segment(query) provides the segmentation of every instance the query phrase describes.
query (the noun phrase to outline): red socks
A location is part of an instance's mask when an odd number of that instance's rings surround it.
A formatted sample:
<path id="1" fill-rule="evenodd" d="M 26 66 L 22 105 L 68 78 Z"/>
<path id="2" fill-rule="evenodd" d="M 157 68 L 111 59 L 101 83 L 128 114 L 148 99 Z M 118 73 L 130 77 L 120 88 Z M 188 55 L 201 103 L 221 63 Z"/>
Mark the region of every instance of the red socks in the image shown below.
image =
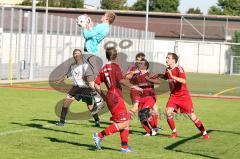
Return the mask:
<path id="1" fill-rule="evenodd" d="M 149 120 L 149 124 L 150 124 L 152 128 L 158 128 L 158 114 L 154 113 L 153 112 Z"/>
<path id="2" fill-rule="evenodd" d="M 106 128 L 106 129 L 99 133 L 98 132 L 98 137 L 103 138 L 105 136 L 106 136 L 110 135 L 119 131 L 116 125 L 117 124 L 113 124 L 109 126 Z"/>
<path id="3" fill-rule="evenodd" d="M 121 145 L 121 147 L 126 149 L 127 147 L 128 149 L 128 142 L 129 130 L 130 129 L 126 128 L 122 130 L 120 130 Z"/>
<path id="4" fill-rule="evenodd" d="M 175 122 L 174 121 L 172 115 L 171 116 L 167 116 L 167 121 L 170 127 L 173 132 L 176 132 Z"/>
<path id="5" fill-rule="evenodd" d="M 200 131 L 204 136 L 206 134 L 203 134 L 207 132 L 206 131 L 201 121 L 197 118 L 196 119 L 194 122 L 196 126 Z"/>

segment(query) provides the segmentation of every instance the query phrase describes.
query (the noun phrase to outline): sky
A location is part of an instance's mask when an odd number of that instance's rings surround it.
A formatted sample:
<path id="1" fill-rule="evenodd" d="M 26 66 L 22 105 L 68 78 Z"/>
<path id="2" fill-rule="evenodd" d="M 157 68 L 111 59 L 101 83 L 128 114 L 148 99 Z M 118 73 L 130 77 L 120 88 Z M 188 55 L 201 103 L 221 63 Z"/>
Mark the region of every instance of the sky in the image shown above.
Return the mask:
<path id="1" fill-rule="evenodd" d="M 194 8 L 199 7 L 201 11 L 205 14 L 207 14 L 208 9 L 213 5 L 216 5 L 218 0 L 180 0 L 180 3 L 179 10 L 181 13 L 185 13 L 189 8 Z M 100 0 L 84 0 L 85 3 L 88 4 L 92 5 L 97 7 L 100 6 Z M 131 5 L 138 0 L 127 0 L 127 4 L 130 5 Z"/>

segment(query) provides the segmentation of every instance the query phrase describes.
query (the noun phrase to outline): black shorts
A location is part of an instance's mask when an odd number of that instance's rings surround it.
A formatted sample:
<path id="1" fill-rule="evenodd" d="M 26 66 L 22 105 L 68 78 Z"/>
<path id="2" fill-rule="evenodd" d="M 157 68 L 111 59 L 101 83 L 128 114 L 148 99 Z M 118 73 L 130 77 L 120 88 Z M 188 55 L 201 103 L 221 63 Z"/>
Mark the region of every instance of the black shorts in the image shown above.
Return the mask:
<path id="1" fill-rule="evenodd" d="M 84 102 L 88 105 L 92 105 L 93 103 L 93 99 L 92 95 L 94 91 L 93 89 L 89 87 L 85 87 L 73 86 L 68 93 L 68 97 L 71 98 L 73 97 L 78 101 L 82 100 Z"/>

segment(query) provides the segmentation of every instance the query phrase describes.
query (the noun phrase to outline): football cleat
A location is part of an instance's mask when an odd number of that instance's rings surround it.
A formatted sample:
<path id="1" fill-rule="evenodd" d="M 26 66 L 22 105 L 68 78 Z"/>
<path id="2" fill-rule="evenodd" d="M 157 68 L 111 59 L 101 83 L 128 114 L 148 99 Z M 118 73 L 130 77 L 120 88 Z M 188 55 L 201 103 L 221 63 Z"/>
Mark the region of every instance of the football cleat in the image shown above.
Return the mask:
<path id="1" fill-rule="evenodd" d="M 159 129 L 157 128 L 153 128 L 152 131 L 151 136 L 156 136 L 158 132 Z"/>
<path id="2" fill-rule="evenodd" d="M 142 135 L 145 136 L 151 136 L 151 134 L 149 133 L 144 134 L 146 135 Z"/>
<path id="3" fill-rule="evenodd" d="M 175 132 L 173 132 L 170 136 L 169 138 L 176 138 L 177 137 L 177 133 Z"/>
<path id="4" fill-rule="evenodd" d="M 128 153 L 133 151 L 132 150 L 131 147 L 127 147 L 129 148 L 121 148 L 120 152 L 124 153 Z"/>
<path id="5" fill-rule="evenodd" d="M 94 133 L 93 135 L 93 139 L 95 143 L 95 145 L 97 149 L 101 149 L 101 145 L 102 139 L 99 137 L 98 137 L 97 133 Z"/>
<path id="6" fill-rule="evenodd" d="M 64 126 L 65 122 L 60 121 L 56 123 L 56 126 Z"/>
<path id="7" fill-rule="evenodd" d="M 206 140 L 210 139 L 210 136 L 208 134 L 204 134 L 206 135 L 203 135 L 203 139 L 207 139 Z"/>

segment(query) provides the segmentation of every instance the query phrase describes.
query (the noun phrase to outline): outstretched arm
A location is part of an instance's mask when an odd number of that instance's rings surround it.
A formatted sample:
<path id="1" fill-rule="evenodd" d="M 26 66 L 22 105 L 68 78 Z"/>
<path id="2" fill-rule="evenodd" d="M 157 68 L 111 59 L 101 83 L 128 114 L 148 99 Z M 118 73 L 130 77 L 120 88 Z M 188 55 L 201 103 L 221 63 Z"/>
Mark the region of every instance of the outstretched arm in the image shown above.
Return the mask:
<path id="1" fill-rule="evenodd" d="M 136 89 L 135 90 L 143 92 L 143 89 L 130 83 L 129 81 L 125 79 L 121 79 L 120 82 L 121 84 L 128 87 L 132 89 Z"/>

